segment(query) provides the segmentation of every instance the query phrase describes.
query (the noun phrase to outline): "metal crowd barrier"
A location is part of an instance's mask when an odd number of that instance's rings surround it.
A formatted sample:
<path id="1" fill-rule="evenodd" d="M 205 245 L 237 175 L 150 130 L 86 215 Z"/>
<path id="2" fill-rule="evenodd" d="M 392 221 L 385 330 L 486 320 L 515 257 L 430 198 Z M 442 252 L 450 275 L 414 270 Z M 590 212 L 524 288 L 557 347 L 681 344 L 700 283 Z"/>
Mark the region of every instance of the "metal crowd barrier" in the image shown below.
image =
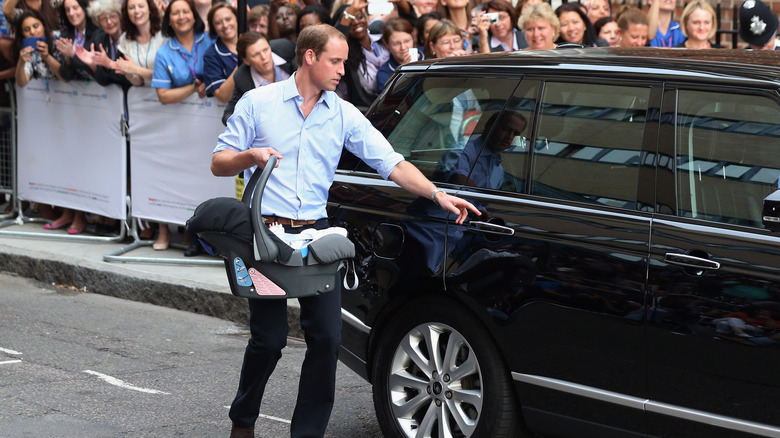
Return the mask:
<path id="1" fill-rule="evenodd" d="M 14 217 L 18 209 L 16 191 L 16 144 L 15 104 L 14 100 L 15 96 L 13 82 L 6 80 L 0 84 L 0 121 L 0 194 L 4 202 L 0 202 L 4 206 L 4 210 L 0 212 L 0 220 Z"/>
<path id="2" fill-rule="evenodd" d="M 14 225 L 21 225 L 32 222 L 48 222 L 45 219 L 25 216 L 19 186 L 19 161 L 20 157 L 18 148 L 19 138 L 19 115 L 18 96 L 13 82 L 6 80 L 5 89 L 9 97 L 9 106 L 2 108 L 0 114 L 0 123 L 3 129 L 1 141 L 3 164 L 3 193 L 9 193 L 13 198 L 13 205 L 6 221 L 0 222 L 0 228 L 4 228 Z M 0 235 L 9 236 L 55 240 L 106 242 L 115 242 L 123 240 L 126 236 L 126 230 L 127 226 L 125 220 L 120 220 L 120 233 L 115 236 L 99 236 L 79 234 L 75 235 L 52 231 L 40 232 L 0 229 Z M 37 83 L 31 83 L 30 89 L 41 86 Z M 10 187 L 5 186 L 10 181 Z"/>
<path id="3" fill-rule="evenodd" d="M 30 129 L 30 123 L 38 123 L 37 121 L 31 122 L 29 111 L 35 106 L 30 100 L 25 101 L 25 111 L 20 111 L 16 99 L 32 98 L 37 100 L 36 104 L 54 113 L 55 117 L 61 114 L 62 107 L 58 107 L 58 98 L 69 99 L 71 89 L 65 84 L 51 84 L 51 91 L 46 87 L 46 99 L 40 99 L 43 86 L 34 82 L 17 95 L 16 88 L 13 82 L 9 81 L 4 85 L 9 98 L 6 106 L 0 99 L 0 196 L 0 204 L 8 200 L 8 213 L 0 210 L 0 236 L 6 236 L 55 240 L 105 242 L 122 242 L 129 236 L 133 241 L 128 245 L 110 253 L 104 255 L 104 261 L 111 262 L 125 262 L 222 266 L 224 262 L 216 258 L 152 257 L 134 257 L 125 255 L 137 248 L 153 245 L 153 241 L 139 239 L 138 219 L 144 219 L 152 221 L 159 221 L 156 216 L 138 217 L 133 214 L 133 205 L 130 195 L 130 184 L 123 184 L 122 187 L 126 187 L 125 193 L 120 201 L 117 191 L 118 185 L 111 190 L 110 203 L 115 215 L 107 216 L 117 218 L 120 214 L 127 219 L 118 219 L 120 226 L 118 235 L 112 236 L 100 236 L 80 234 L 72 235 L 53 230 L 41 231 L 29 231 L 13 227 L 17 229 L 7 229 L 15 225 L 21 226 L 28 223 L 35 222 L 45 223 L 49 221 L 42 218 L 29 216 L 22 207 L 23 198 L 27 201 L 48 204 L 58 204 L 54 202 L 40 202 L 32 200 L 46 198 L 39 192 L 31 192 L 29 187 L 31 178 L 35 178 L 34 171 L 38 169 L 28 163 L 31 157 L 37 159 L 41 143 L 31 143 L 36 145 L 35 151 L 26 148 L 21 156 L 18 147 L 20 141 L 19 130 L 20 115 L 27 118 L 24 126 L 27 140 L 21 140 L 29 143 L 30 133 L 35 134 L 44 130 Z M 112 139 L 104 144 L 93 146 L 97 148 L 113 148 L 112 156 L 116 157 L 126 153 L 126 166 L 128 170 L 111 182 L 122 181 L 129 179 L 132 169 L 130 155 L 130 132 L 126 127 L 128 123 L 126 112 L 120 123 L 123 127 L 120 134 L 111 130 Z M 90 98 L 96 103 L 92 106 L 97 108 L 101 105 L 111 104 L 116 101 L 116 90 L 103 90 L 99 88 L 90 88 L 91 84 L 72 85 L 74 94 L 81 93 L 81 100 L 78 104 L 86 107 L 91 105 Z M 153 102 L 149 94 L 149 90 L 135 92 L 144 96 L 143 100 L 146 105 L 151 105 L 150 114 L 145 116 L 149 119 L 167 119 L 163 111 L 186 112 L 187 106 L 192 107 L 199 102 L 185 102 L 181 109 L 170 105 L 164 106 L 156 102 L 156 94 Z M 159 164 L 165 167 L 150 170 L 146 167 L 146 179 L 154 179 L 161 176 L 163 182 L 167 172 L 181 173 L 181 169 L 176 169 L 175 159 Z M 56 197 L 56 192 L 68 191 L 69 187 L 79 187 L 70 185 L 72 181 L 59 181 L 68 178 L 62 176 L 47 188 L 44 184 L 42 189 L 50 192 L 45 196 Z M 86 126 L 97 126 L 106 120 L 99 122 L 91 121 L 92 125 L 78 126 L 67 126 L 67 130 L 61 131 L 70 133 L 74 131 L 78 133 L 85 132 Z M 167 135 L 176 137 L 181 129 L 180 124 L 170 123 L 170 129 L 161 129 L 165 131 L 169 131 Z M 182 209 L 178 219 L 169 221 L 176 224 L 181 223 L 190 215 L 189 209 Z M 160 132 L 159 126 L 154 125 L 143 127 L 148 131 L 152 131 L 151 136 L 166 135 Z M 90 193 L 79 193 L 80 197 L 79 205 L 89 204 L 91 198 L 84 198 Z M 100 215 L 100 209 L 96 207 L 74 209 Z M 57 149 L 50 144 L 56 144 L 57 136 L 52 141 L 43 143 L 49 151 Z M 62 129 L 63 119 L 52 121 L 52 126 L 45 126 L 49 128 L 56 126 Z M 139 189 L 139 199 L 142 195 L 148 203 L 152 196 Z M 21 182 L 19 170 L 23 164 L 25 174 L 26 180 Z M 183 147 L 191 147 L 192 143 L 185 138 L 181 142 Z M 209 171 L 209 177 L 205 184 L 211 186 L 215 185 Z M 195 119 L 195 123 L 209 124 L 202 116 L 200 120 Z M 124 142 L 121 153 L 116 147 L 118 141 Z M 171 248 L 183 249 L 184 245 L 172 243 Z M 204 107 L 214 107 L 214 102 L 202 102 Z M 100 202 L 100 187 L 94 187 L 98 197 L 96 202 Z M 97 157 L 94 162 L 98 164 L 98 169 L 102 169 L 103 164 Z M 80 135 L 76 142 L 71 138 L 66 141 L 82 144 Z M 216 122 L 221 130 L 222 126 L 220 119 L 215 114 Z M 189 184 L 183 184 L 182 192 L 190 189 Z M 52 165 L 62 167 L 59 163 L 49 161 L 47 165 Z M 71 108 L 67 107 L 67 111 L 80 111 L 78 107 Z M 25 184 L 25 192 L 20 193 L 20 184 Z M 148 143 L 148 138 L 138 135 L 140 140 Z M 142 117 L 136 117 L 136 122 L 143 125 Z M 231 181 L 230 190 L 226 192 L 227 196 L 233 194 Z M 110 114 L 102 117 L 117 121 Z M 121 106 L 126 106 L 127 101 L 124 95 Z M 170 204 L 175 205 L 177 200 L 174 195 Z M 212 112 L 221 114 L 217 108 L 211 108 Z M 38 181 L 33 181 L 33 186 L 38 185 Z M 200 154 L 194 160 L 201 160 Z M 208 162 L 202 166 L 208 169 Z M 146 206 L 145 211 L 149 211 L 150 206 Z M 78 176 L 74 171 L 70 175 Z M 123 204 L 123 208 L 119 208 L 119 203 Z M 116 129 L 114 124 L 109 129 Z M 81 191 L 87 192 L 83 188 L 83 181 Z M 136 147 L 137 151 L 144 148 Z M 193 124 L 193 119 L 187 121 Z M 62 175 L 69 175 L 67 171 Z M 23 155 L 28 161 L 23 160 Z M 115 163 L 112 168 L 117 168 Z M 105 101 L 107 93 L 109 97 Z"/>

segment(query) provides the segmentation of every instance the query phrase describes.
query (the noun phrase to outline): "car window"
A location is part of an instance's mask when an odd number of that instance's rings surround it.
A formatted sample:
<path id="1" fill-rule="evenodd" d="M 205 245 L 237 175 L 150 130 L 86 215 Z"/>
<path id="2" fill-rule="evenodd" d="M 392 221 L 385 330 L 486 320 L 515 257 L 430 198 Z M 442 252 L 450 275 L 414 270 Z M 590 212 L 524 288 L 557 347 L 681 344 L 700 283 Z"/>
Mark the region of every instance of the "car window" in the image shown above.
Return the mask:
<path id="1" fill-rule="evenodd" d="M 524 81 L 503 111 L 490 112 L 489 116 L 479 118 L 478 123 L 474 124 L 473 129 L 467 125 L 472 135 L 464 136 L 465 145 L 461 148 L 450 153 L 454 158 L 454 165 L 449 169 L 446 181 L 467 186 L 515 192 L 524 192 L 525 166 L 530 147 L 528 138 L 534 111 L 538 86 L 538 81 Z"/>
<path id="2" fill-rule="evenodd" d="M 397 152 L 419 168 L 427 178 L 437 182 L 459 183 L 454 177 L 461 151 L 471 139 L 482 135 L 489 118 L 503 109 L 517 85 L 518 80 L 461 77 L 461 78 L 431 76 L 421 80 L 411 81 L 399 80 L 384 100 L 399 102 L 392 114 L 380 129 Z M 396 92 L 402 92 L 403 96 L 396 96 Z"/>
<path id="3" fill-rule="evenodd" d="M 780 109 L 777 102 L 766 97 L 701 91 L 679 90 L 677 120 L 677 150 L 678 212 L 679 216 L 757 227 L 762 227 L 761 215 L 763 198 L 777 189 L 780 172 Z"/>
<path id="4" fill-rule="evenodd" d="M 636 187 L 639 173 L 640 155 L 648 106 L 650 87 L 645 87 L 547 82 L 545 86 L 542 99 L 534 151 L 531 193 L 542 196 L 635 209 L 636 204 Z"/>

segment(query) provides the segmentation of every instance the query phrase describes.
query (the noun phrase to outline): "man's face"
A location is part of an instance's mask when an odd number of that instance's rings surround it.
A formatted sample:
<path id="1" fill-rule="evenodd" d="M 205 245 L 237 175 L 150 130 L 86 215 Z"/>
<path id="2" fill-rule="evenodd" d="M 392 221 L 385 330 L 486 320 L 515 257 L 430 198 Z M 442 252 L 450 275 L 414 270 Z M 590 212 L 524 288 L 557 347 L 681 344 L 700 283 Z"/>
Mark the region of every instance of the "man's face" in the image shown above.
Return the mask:
<path id="1" fill-rule="evenodd" d="M 310 51 L 311 63 L 311 77 L 314 85 L 321 90 L 330 91 L 334 91 L 338 85 L 345 72 L 344 62 L 348 59 L 348 45 L 346 41 L 336 37 L 332 37 L 318 58 L 314 56 L 313 51 Z"/>
<path id="2" fill-rule="evenodd" d="M 272 51 L 269 44 L 265 39 L 262 39 L 247 47 L 244 62 L 250 65 L 258 72 L 262 75 L 269 74 L 274 71 L 274 65 L 272 55 Z"/>
<path id="3" fill-rule="evenodd" d="M 500 119 L 498 125 L 495 129 L 491 141 L 491 150 L 496 154 L 506 150 L 511 147 L 515 137 L 522 135 L 526 124 L 525 120 L 515 115 L 509 115 Z"/>

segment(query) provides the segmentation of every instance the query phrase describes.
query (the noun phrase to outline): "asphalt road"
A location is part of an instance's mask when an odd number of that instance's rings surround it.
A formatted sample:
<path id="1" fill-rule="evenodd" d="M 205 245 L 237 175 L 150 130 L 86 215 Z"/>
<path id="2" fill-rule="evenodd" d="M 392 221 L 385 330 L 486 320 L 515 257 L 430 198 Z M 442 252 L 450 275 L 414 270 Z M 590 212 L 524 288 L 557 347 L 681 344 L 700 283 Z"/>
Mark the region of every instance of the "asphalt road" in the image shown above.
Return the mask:
<path id="1" fill-rule="evenodd" d="M 230 425 L 227 413 L 237 384 L 241 361 L 248 334 L 247 327 L 223 320 L 157 306 L 88 293 L 61 286 L 43 284 L 0 273 L 0 436 L 4 438 L 25 437 L 228 437 Z M 272 438 L 289 436 L 289 423 L 295 400 L 299 369 L 305 350 L 303 342 L 291 338 L 278 366 L 269 383 L 256 429 L 256 436 Z M 337 379 L 336 402 L 326 437 L 382 437 L 373 409 L 370 386 L 341 364 Z"/>

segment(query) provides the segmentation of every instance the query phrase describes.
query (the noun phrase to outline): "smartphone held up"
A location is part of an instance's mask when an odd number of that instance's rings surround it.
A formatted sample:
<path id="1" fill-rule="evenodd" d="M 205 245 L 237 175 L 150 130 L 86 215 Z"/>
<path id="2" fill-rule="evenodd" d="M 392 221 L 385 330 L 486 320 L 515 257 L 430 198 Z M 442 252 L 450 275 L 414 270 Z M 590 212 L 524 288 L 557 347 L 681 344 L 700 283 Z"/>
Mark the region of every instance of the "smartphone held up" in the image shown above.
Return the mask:
<path id="1" fill-rule="evenodd" d="M 30 47 L 34 50 L 36 50 L 38 41 L 45 41 L 45 37 L 27 37 L 23 39 L 22 48 L 26 48 Z"/>
<path id="2" fill-rule="evenodd" d="M 385 15 L 391 13 L 393 10 L 393 4 L 387 0 L 368 0 L 368 15 Z"/>

